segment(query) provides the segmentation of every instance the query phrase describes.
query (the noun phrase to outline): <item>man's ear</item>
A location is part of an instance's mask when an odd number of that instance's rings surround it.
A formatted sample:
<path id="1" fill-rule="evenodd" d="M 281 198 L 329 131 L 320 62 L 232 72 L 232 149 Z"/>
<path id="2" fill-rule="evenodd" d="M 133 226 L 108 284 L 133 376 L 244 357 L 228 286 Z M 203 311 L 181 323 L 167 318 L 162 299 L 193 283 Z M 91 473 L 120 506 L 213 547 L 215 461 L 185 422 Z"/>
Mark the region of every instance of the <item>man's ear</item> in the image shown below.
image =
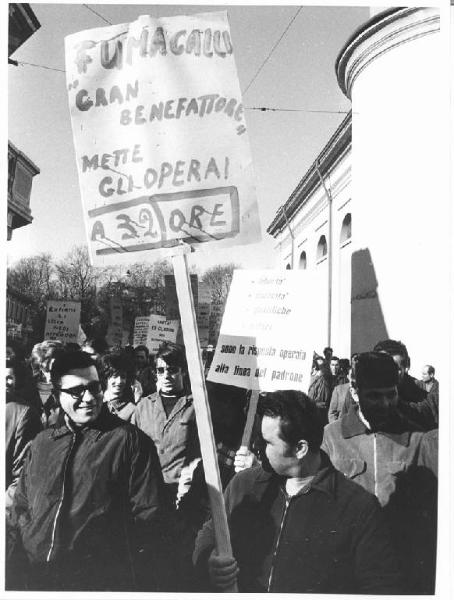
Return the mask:
<path id="1" fill-rule="evenodd" d="M 296 445 L 295 454 L 296 458 L 301 459 L 305 457 L 309 450 L 308 442 L 303 439 L 298 441 Z"/>

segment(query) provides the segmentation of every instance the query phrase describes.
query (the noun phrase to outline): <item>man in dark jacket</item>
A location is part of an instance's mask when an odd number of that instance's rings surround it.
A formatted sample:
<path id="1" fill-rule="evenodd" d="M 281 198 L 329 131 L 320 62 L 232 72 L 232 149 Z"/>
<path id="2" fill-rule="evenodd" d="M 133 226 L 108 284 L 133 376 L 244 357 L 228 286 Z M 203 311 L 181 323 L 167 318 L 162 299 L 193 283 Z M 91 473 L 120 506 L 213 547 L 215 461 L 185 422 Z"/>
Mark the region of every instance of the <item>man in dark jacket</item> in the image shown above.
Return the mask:
<path id="1" fill-rule="evenodd" d="M 163 482 L 154 444 L 141 431 L 108 412 L 102 403 L 102 392 L 96 368 L 88 353 L 68 352 L 56 356 L 51 371 L 53 389 L 62 409 L 61 420 L 54 426 L 40 433 L 31 444 L 17 488 L 12 509 L 13 529 L 10 533 L 9 562 L 7 568 L 7 588 L 14 589 L 73 591 L 78 590 L 137 590 L 142 586 L 140 564 L 144 561 L 147 574 L 156 572 L 157 568 L 153 561 L 155 546 L 162 546 L 158 537 L 158 516 L 162 507 Z M 26 557 L 26 568 L 14 582 L 14 561 L 22 548 Z M 149 578 L 146 585 L 152 585 Z"/>
<path id="2" fill-rule="evenodd" d="M 436 456 L 431 456 L 437 439 L 420 431 L 408 431 L 406 419 L 402 418 L 399 408 L 398 386 L 399 378 L 398 368 L 392 357 L 380 352 L 368 352 L 359 355 L 355 364 L 355 382 L 358 404 L 339 420 L 330 423 L 325 429 L 322 447 L 329 456 L 334 466 L 355 482 L 376 496 L 381 506 L 393 536 L 400 566 L 404 576 L 404 593 L 433 594 L 435 582 L 437 480 L 433 470 L 427 466 L 436 464 Z"/>
<path id="3" fill-rule="evenodd" d="M 374 496 L 348 480 L 333 468 L 326 455 L 320 451 L 322 428 L 316 408 L 308 397 L 297 391 L 281 391 L 266 394 L 259 403 L 264 450 L 262 464 L 240 472 L 230 482 L 225 493 L 225 498 L 234 558 L 219 556 L 215 553 L 212 522 L 208 521 L 200 532 L 196 542 L 194 561 L 201 577 L 205 577 L 217 591 L 229 588 L 237 577 L 239 592 L 338 593 L 400 593 L 400 581 L 390 540 L 378 503 Z"/>
<path id="4" fill-rule="evenodd" d="M 398 370 L 398 382 L 397 386 L 398 394 L 398 410 L 402 417 L 406 420 L 408 430 L 415 430 L 427 431 L 438 427 L 438 394 L 435 398 L 427 393 L 427 391 L 418 386 L 416 379 L 409 374 L 410 364 L 410 358 L 406 346 L 400 341 L 389 339 L 378 342 L 373 349 L 376 352 L 382 352 L 388 354 L 393 358 Z"/>

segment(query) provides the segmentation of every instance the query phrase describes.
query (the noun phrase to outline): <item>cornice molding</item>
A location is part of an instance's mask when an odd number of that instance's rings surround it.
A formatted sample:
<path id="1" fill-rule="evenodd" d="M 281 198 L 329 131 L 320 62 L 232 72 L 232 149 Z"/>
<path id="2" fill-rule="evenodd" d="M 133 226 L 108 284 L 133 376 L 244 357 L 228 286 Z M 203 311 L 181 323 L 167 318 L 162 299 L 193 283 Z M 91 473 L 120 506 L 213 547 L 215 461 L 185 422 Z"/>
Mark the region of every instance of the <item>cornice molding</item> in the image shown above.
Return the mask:
<path id="1" fill-rule="evenodd" d="M 380 13 L 355 32 L 342 49 L 337 58 L 335 68 L 339 85 L 344 94 L 350 99 L 354 82 L 360 73 L 370 64 L 385 53 L 403 44 L 434 33 L 438 32 L 440 27 L 440 12 L 436 7 L 420 8 L 393 8 Z"/>
<path id="2" fill-rule="evenodd" d="M 313 163 L 298 184 L 284 205 L 284 210 L 288 220 L 291 220 L 304 204 L 321 185 L 317 170 L 318 168 L 325 178 L 331 173 L 351 149 L 352 131 L 351 133 L 352 114 L 349 112 Z M 273 220 L 267 229 L 267 232 L 274 237 L 278 236 L 286 226 L 286 221 L 281 207 L 277 212 Z"/>

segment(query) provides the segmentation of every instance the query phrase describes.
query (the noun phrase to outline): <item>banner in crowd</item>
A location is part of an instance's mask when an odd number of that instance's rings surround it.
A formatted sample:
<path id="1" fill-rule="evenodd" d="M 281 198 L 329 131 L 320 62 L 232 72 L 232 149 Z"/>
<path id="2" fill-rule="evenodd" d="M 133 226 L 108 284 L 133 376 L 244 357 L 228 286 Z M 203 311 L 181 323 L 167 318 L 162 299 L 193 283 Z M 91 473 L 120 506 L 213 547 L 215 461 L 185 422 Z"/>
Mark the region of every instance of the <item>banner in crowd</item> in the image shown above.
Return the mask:
<path id="1" fill-rule="evenodd" d="M 149 330 L 150 316 L 140 316 L 135 318 L 134 326 L 133 341 L 133 346 L 135 347 L 139 345 L 147 345 L 148 333 Z"/>
<path id="2" fill-rule="evenodd" d="M 310 284 L 310 277 L 305 271 L 235 270 L 227 301 L 215 353 L 208 376 L 208 380 L 254 390 L 269 391 L 281 389 L 298 389 L 306 392 L 309 386 L 313 347 L 313 322 L 310 294 L 305 292 Z"/>
<path id="3" fill-rule="evenodd" d="M 65 37 L 67 88 L 86 229 L 92 263 L 96 265 L 131 263 L 131 254 L 155 249 L 160 255 L 169 254 L 168 250 L 183 241 L 196 246 L 208 241 L 221 247 L 260 241 L 260 228 L 249 143 L 227 12 L 213 12 L 186 16 L 162 17 L 141 16 L 134 22 L 82 31 Z M 146 255 L 135 254 L 134 261 L 146 260 Z"/>
<path id="4" fill-rule="evenodd" d="M 123 339 L 123 310 L 121 297 L 117 296 L 114 296 L 110 298 L 109 306 L 110 310 L 110 315 L 108 328 L 106 338 L 107 341 L 110 346 L 121 346 Z"/>
<path id="5" fill-rule="evenodd" d="M 175 280 L 174 275 L 164 275 L 165 291 L 165 306 L 166 318 L 169 320 L 180 320 L 180 313 Z M 195 308 L 197 312 L 198 302 L 198 289 L 199 287 L 197 274 L 190 274 L 191 287 Z"/>
<path id="6" fill-rule="evenodd" d="M 208 284 L 200 283 L 198 291 L 198 301 L 196 315 L 199 338 L 201 347 L 207 347 L 209 343 L 209 331 L 211 307 L 211 288 Z"/>
<path id="7" fill-rule="evenodd" d="M 59 340 L 64 343 L 69 342 L 77 342 L 79 331 L 81 303 L 77 301 L 73 301 L 47 300 L 47 309 L 44 339 L 51 340 Z"/>
<path id="8" fill-rule="evenodd" d="M 181 343 L 180 336 L 180 322 L 177 320 L 167 320 L 165 316 L 152 314 L 154 315 L 136 317 L 135 321 L 133 343 L 134 347 L 145 344 L 151 353 L 156 353 L 161 343 L 165 341 L 176 343 L 177 341 Z"/>
<path id="9" fill-rule="evenodd" d="M 180 325 L 180 320 L 168 320 L 164 317 L 160 315 L 150 315 L 149 328 L 147 342 L 147 346 L 152 353 L 156 353 L 161 343 L 165 341 L 176 343 L 179 335 Z"/>

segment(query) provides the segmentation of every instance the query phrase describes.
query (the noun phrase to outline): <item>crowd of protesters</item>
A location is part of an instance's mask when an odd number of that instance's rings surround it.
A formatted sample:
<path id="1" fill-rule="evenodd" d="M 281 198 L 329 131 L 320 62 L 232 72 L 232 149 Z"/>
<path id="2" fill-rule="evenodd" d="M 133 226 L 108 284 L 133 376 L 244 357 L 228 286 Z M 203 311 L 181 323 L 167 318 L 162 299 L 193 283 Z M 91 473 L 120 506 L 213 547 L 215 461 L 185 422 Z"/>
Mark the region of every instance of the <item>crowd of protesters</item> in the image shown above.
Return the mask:
<path id="1" fill-rule="evenodd" d="M 6 589 L 38 591 L 107 591 L 212 592 L 228 590 L 236 583 L 240 592 L 431 594 L 435 590 L 438 452 L 438 383 L 433 365 L 424 365 L 420 381 L 410 376 L 410 358 L 404 344 L 394 340 L 379 341 L 374 348 L 346 359 L 335 356 L 331 348 L 315 354 L 308 394 L 293 389 L 261 393 L 249 449 L 239 451 L 250 395 L 245 389 L 206 382 L 232 547 L 232 557 L 217 554 L 184 347 L 165 342 L 153 356 L 146 346 L 109 348 L 104 339 L 89 339 L 81 346 L 46 340 L 34 347 L 29 357 L 10 346 L 6 351 Z M 208 367 L 213 352 L 202 355 Z"/>

